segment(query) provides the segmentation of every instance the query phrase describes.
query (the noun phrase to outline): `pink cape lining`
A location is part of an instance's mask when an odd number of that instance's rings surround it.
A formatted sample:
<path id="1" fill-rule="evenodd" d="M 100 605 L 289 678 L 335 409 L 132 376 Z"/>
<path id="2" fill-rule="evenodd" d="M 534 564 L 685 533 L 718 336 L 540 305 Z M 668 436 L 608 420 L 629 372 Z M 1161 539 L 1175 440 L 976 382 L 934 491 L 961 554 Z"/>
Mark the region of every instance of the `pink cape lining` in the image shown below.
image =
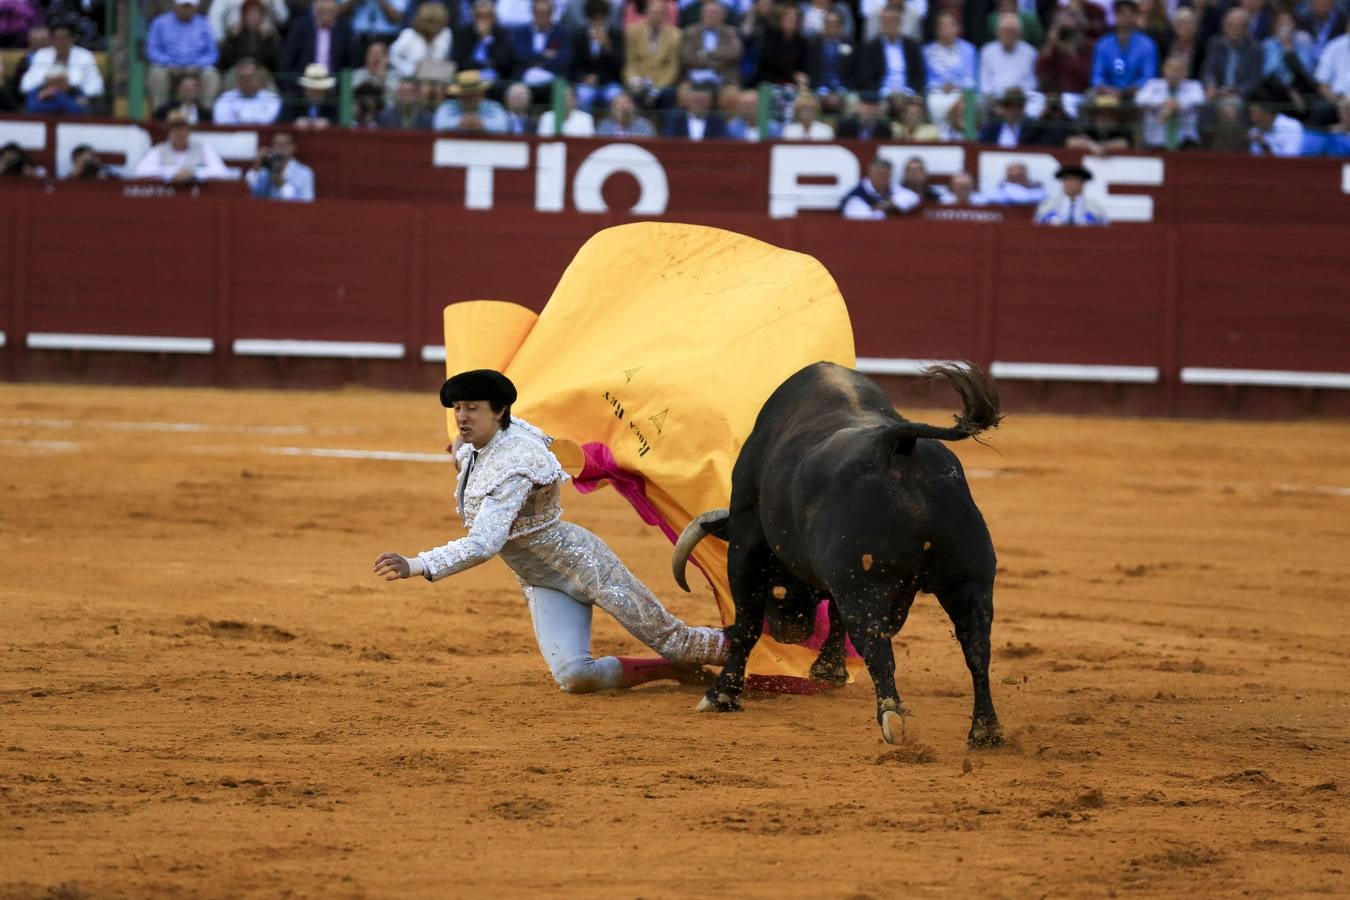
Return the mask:
<path id="1" fill-rule="evenodd" d="M 581 472 L 572 479 L 575 488 L 583 494 L 592 492 L 608 481 L 620 495 L 632 505 L 644 523 L 658 527 L 673 544 L 678 540 L 678 533 L 664 518 L 646 496 L 644 479 L 640 476 L 620 468 L 608 445 L 598 442 L 582 444 L 584 464 Z M 746 681 L 748 689 L 778 693 L 812 694 L 831 689 L 830 686 L 805 678 L 783 675 L 748 675 Z M 829 634 L 828 600 L 822 598 L 816 610 L 816 624 L 812 635 L 800 645 L 816 651 L 822 646 Z M 850 641 L 846 638 L 845 649 L 850 658 L 858 658 L 857 653 Z"/>

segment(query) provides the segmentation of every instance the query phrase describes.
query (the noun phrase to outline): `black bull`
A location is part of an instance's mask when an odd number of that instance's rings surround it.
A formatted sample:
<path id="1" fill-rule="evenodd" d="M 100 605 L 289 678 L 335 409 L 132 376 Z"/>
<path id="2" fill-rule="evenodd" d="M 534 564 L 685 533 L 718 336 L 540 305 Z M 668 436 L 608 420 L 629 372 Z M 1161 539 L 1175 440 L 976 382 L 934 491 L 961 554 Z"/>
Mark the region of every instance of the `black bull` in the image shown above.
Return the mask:
<path id="1" fill-rule="evenodd" d="M 688 591 L 683 572 L 690 551 L 709 533 L 729 541 L 728 574 L 735 607 L 728 662 L 700 705 L 700 710 L 736 711 L 748 657 L 768 618 L 774 637 L 789 643 L 809 636 L 820 596 L 830 596 L 830 635 L 811 670 L 812 678 L 837 683 L 847 678 L 844 662 L 845 632 L 863 657 L 876 689 L 878 721 L 888 742 L 898 741 L 908 713 L 897 692 L 891 639 L 901 628 L 918 591 L 934 593 L 953 624 L 973 681 L 974 705 L 969 741 L 972 746 L 1001 744 L 1002 734 L 990 693 L 988 674 L 996 558 L 987 528 L 974 502 L 958 459 L 941 441 L 963 440 L 999 424 L 997 388 L 984 372 L 971 364 L 933 366 L 926 373 L 951 385 L 963 398 L 963 413 L 947 428 L 906 421 L 875 382 L 852 370 L 829 363 L 815 363 L 788 378 L 765 403 L 733 469 L 730 508 L 702 514 L 686 528 L 677 544 L 673 564 L 676 580 Z"/>

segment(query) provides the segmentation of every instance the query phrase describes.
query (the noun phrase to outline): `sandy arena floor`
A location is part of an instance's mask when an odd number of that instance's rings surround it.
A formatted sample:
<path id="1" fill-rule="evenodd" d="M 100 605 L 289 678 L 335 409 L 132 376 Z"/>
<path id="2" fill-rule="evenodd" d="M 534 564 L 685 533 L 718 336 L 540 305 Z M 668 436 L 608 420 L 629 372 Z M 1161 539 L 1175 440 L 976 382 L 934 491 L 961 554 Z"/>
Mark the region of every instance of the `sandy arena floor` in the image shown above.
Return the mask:
<path id="1" fill-rule="evenodd" d="M 358 390 L 324 394 L 106 389 L 3 385 L 0 397 L 0 897 L 310 896 L 779 897 L 1295 896 L 1350 893 L 1350 664 L 1350 424 L 1256 425 L 1010 416 L 991 448 L 960 446 L 1000 554 L 993 680 L 1010 747 L 967 752 L 970 685 L 947 622 L 931 597 L 921 597 L 897 645 L 901 683 L 930 753 L 896 753 L 879 741 L 868 679 L 828 695 L 751 697 L 741 716 L 696 715 L 696 689 L 658 685 L 603 696 L 563 696 L 550 681 L 513 579 L 499 561 L 438 584 L 377 582 L 369 567 L 380 550 L 421 550 L 451 537 L 450 468 L 430 461 L 315 457 L 282 447 L 438 453 L 445 437 L 436 398 Z M 715 615 L 710 593 L 681 594 L 668 576 L 669 545 L 608 490 L 585 498 L 568 489 L 568 514 L 601 534 L 684 618 L 706 622 Z M 637 652 L 635 642 L 598 615 L 596 650 Z"/>

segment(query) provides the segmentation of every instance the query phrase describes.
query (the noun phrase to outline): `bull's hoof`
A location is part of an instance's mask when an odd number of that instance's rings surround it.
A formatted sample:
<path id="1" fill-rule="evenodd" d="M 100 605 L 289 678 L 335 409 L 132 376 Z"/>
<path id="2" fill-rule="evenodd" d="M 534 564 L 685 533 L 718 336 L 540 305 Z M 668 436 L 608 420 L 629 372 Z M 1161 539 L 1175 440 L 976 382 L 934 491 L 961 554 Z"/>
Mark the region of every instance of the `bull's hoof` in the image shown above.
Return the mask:
<path id="1" fill-rule="evenodd" d="M 884 740 L 891 745 L 914 741 L 917 736 L 917 729 L 912 718 L 907 711 L 886 710 L 882 714 L 880 722 Z"/>
<path id="2" fill-rule="evenodd" d="M 976 720 L 973 724 L 968 736 L 968 746 L 973 749 L 1001 746 L 1004 742 L 1004 735 L 1002 727 L 997 721 Z"/>
<path id="3" fill-rule="evenodd" d="M 809 675 L 813 681 L 833 686 L 842 686 L 848 682 L 848 669 L 842 660 L 834 660 L 828 661 L 823 658 L 819 658 L 810 666 Z"/>
<path id="4" fill-rule="evenodd" d="M 887 743 L 896 744 L 913 738 L 915 729 L 908 710 L 902 702 L 892 697 L 881 701 L 878 708 L 878 721 L 881 727 L 883 736 Z"/>
<path id="5" fill-rule="evenodd" d="M 725 693 L 719 693 L 711 689 L 700 701 L 695 709 L 700 712 L 737 712 L 741 710 L 741 706 L 736 698 Z"/>

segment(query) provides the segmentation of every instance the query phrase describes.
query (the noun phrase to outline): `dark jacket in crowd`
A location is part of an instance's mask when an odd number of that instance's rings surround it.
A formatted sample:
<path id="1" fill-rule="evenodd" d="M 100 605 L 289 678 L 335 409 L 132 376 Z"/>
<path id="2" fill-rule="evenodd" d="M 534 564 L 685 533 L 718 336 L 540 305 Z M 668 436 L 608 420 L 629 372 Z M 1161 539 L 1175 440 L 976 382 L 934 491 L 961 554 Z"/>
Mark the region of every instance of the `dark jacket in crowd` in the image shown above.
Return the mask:
<path id="1" fill-rule="evenodd" d="M 280 121 L 290 123 L 300 119 L 310 117 L 311 106 L 302 96 L 288 100 L 284 103 Z M 315 117 L 328 119 L 332 123 L 338 123 L 339 113 L 336 98 L 331 95 L 315 108 Z"/>
<path id="2" fill-rule="evenodd" d="M 606 30 L 609 41 L 608 49 L 591 43 L 589 28 L 577 30 L 572 36 L 572 49 L 568 79 L 573 83 L 583 82 L 588 75 L 595 75 L 598 84 L 618 83 L 622 81 L 624 39 L 619 29 L 611 25 Z"/>
<path id="3" fill-rule="evenodd" d="M 1078 130 L 1076 124 L 1066 130 L 1065 134 L 1057 137 L 1052 131 L 1044 128 L 1035 120 L 1024 118 L 1020 124 L 1018 139 L 1018 146 L 1055 146 L 1062 145 L 1068 135 Z M 1004 123 L 1002 119 L 994 118 L 984 123 L 977 134 L 977 143 L 989 145 L 997 145 Z"/>
<path id="4" fill-rule="evenodd" d="M 788 36 L 777 28 L 769 27 L 764 32 L 762 41 L 758 49 L 757 64 L 755 82 L 786 83 L 792 82 L 796 72 L 805 72 L 808 66 L 806 39 L 799 33 Z"/>
<path id="5" fill-rule="evenodd" d="M 807 64 L 806 71 L 812 87 L 826 86 L 832 89 L 852 90 L 855 86 L 854 79 L 858 54 L 856 46 L 846 38 L 836 42 L 832 56 L 826 42 L 821 36 L 817 35 L 809 39 L 807 45 Z M 826 84 L 831 66 L 831 57 L 833 61 L 833 80 L 837 80 L 839 84 L 838 88 L 833 84 Z"/>
<path id="6" fill-rule="evenodd" d="M 1257 87 L 1263 77 L 1264 63 L 1264 54 L 1260 44 L 1250 38 L 1235 48 L 1221 35 L 1216 35 L 1207 46 L 1203 71 L 1203 79 L 1206 85 L 1233 89 L 1244 96 Z M 1229 60 L 1236 55 L 1235 80 L 1230 84 L 1227 79 Z"/>
<path id="7" fill-rule="evenodd" d="M 688 114 L 683 110 L 673 110 L 667 115 L 661 132 L 664 137 L 689 138 L 688 121 Z M 703 139 L 721 138 L 726 136 L 726 122 L 718 113 L 712 112 L 708 114 Z"/>
<path id="8" fill-rule="evenodd" d="M 302 73 L 306 66 L 315 62 L 317 30 L 313 16 L 309 14 L 291 21 L 288 27 L 286 39 L 276 71 L 292 77 L 291 82 Z M 330 47 L 330 71 L 335 73 L 344 69 L 361 68 L 364 60 L 358 57 L 348 19 L 340 16 L 333 26 Z"/>
<path id="9" fill-rule="evenodd" d="M 279 37 L 274 31 L 254 31 L 241 29 L 238 33 L 226 37 L 220 46 L 218 67 L 223 71 L 227 71 L 242 59 L 251 58 L 270 72 L 276 71 L 281 53 L 281 42 Z"/>
<path id="10" fill-rule="evenodd" d="M 166 120 L 169 113 L 175 110 L 186 107 L 186 105 L 175 100 L 171 100 L 153 110 L 152 117 L 154 121 L 162 122 Z M 199 102 L 196 106 L 196 123 L 211 123 L 213 112 L 211 108 Z"/>
<path id="11" fill-rule="evenodd" d="M 890 121 L 885 118 L 880 118 L 869 125 L 865 124 L 855 116 L 840 118 L 836 126 L 836 137 L 843 139 L 888 140 L 892 138 L 892 129 Z"/>
<path id="12" fill-rule="evenodd" d="M 562 22 L 552 26 L 546 37 L 544 51 L 536 54 L 533 45 L 533 25 L 522 25 L 510 30 L 514 68 L 513 77 L 519 80 L 527 69 L 534 67 L 542 68 L 560 77 L 566 78 L 570 69 L 570 58 L 572 47 L 570 30 Z"/>
<path id="13" fill-rule="evenodd" d="M 885 77 L 886 69 L 885 51 L 882 38 L 878 37 L 867 42 L 861 53 L 856 74 L 856 87 L 861 90 L 879 90 Z M 926 62 L 919 44 L 908 37 L 902 37 L 902 51 L 905 63 L 905 74 L 907 87 L 921 97 L 926 89 L 927 75 Z"/>
<path id="14" fill-rule="evenodd" d="M 514 59 L 510 36 L 504 28 L 496 26 L 490 36 L 490 42 L 486 39 L 480 40 L 471 25 L 454 34 L 452 45 L 452 53 L 457 69 L 461 71 L 469 69 L 480 70 L 491 68 L 500 81 L 509 81 L 514 71 Z"/>

